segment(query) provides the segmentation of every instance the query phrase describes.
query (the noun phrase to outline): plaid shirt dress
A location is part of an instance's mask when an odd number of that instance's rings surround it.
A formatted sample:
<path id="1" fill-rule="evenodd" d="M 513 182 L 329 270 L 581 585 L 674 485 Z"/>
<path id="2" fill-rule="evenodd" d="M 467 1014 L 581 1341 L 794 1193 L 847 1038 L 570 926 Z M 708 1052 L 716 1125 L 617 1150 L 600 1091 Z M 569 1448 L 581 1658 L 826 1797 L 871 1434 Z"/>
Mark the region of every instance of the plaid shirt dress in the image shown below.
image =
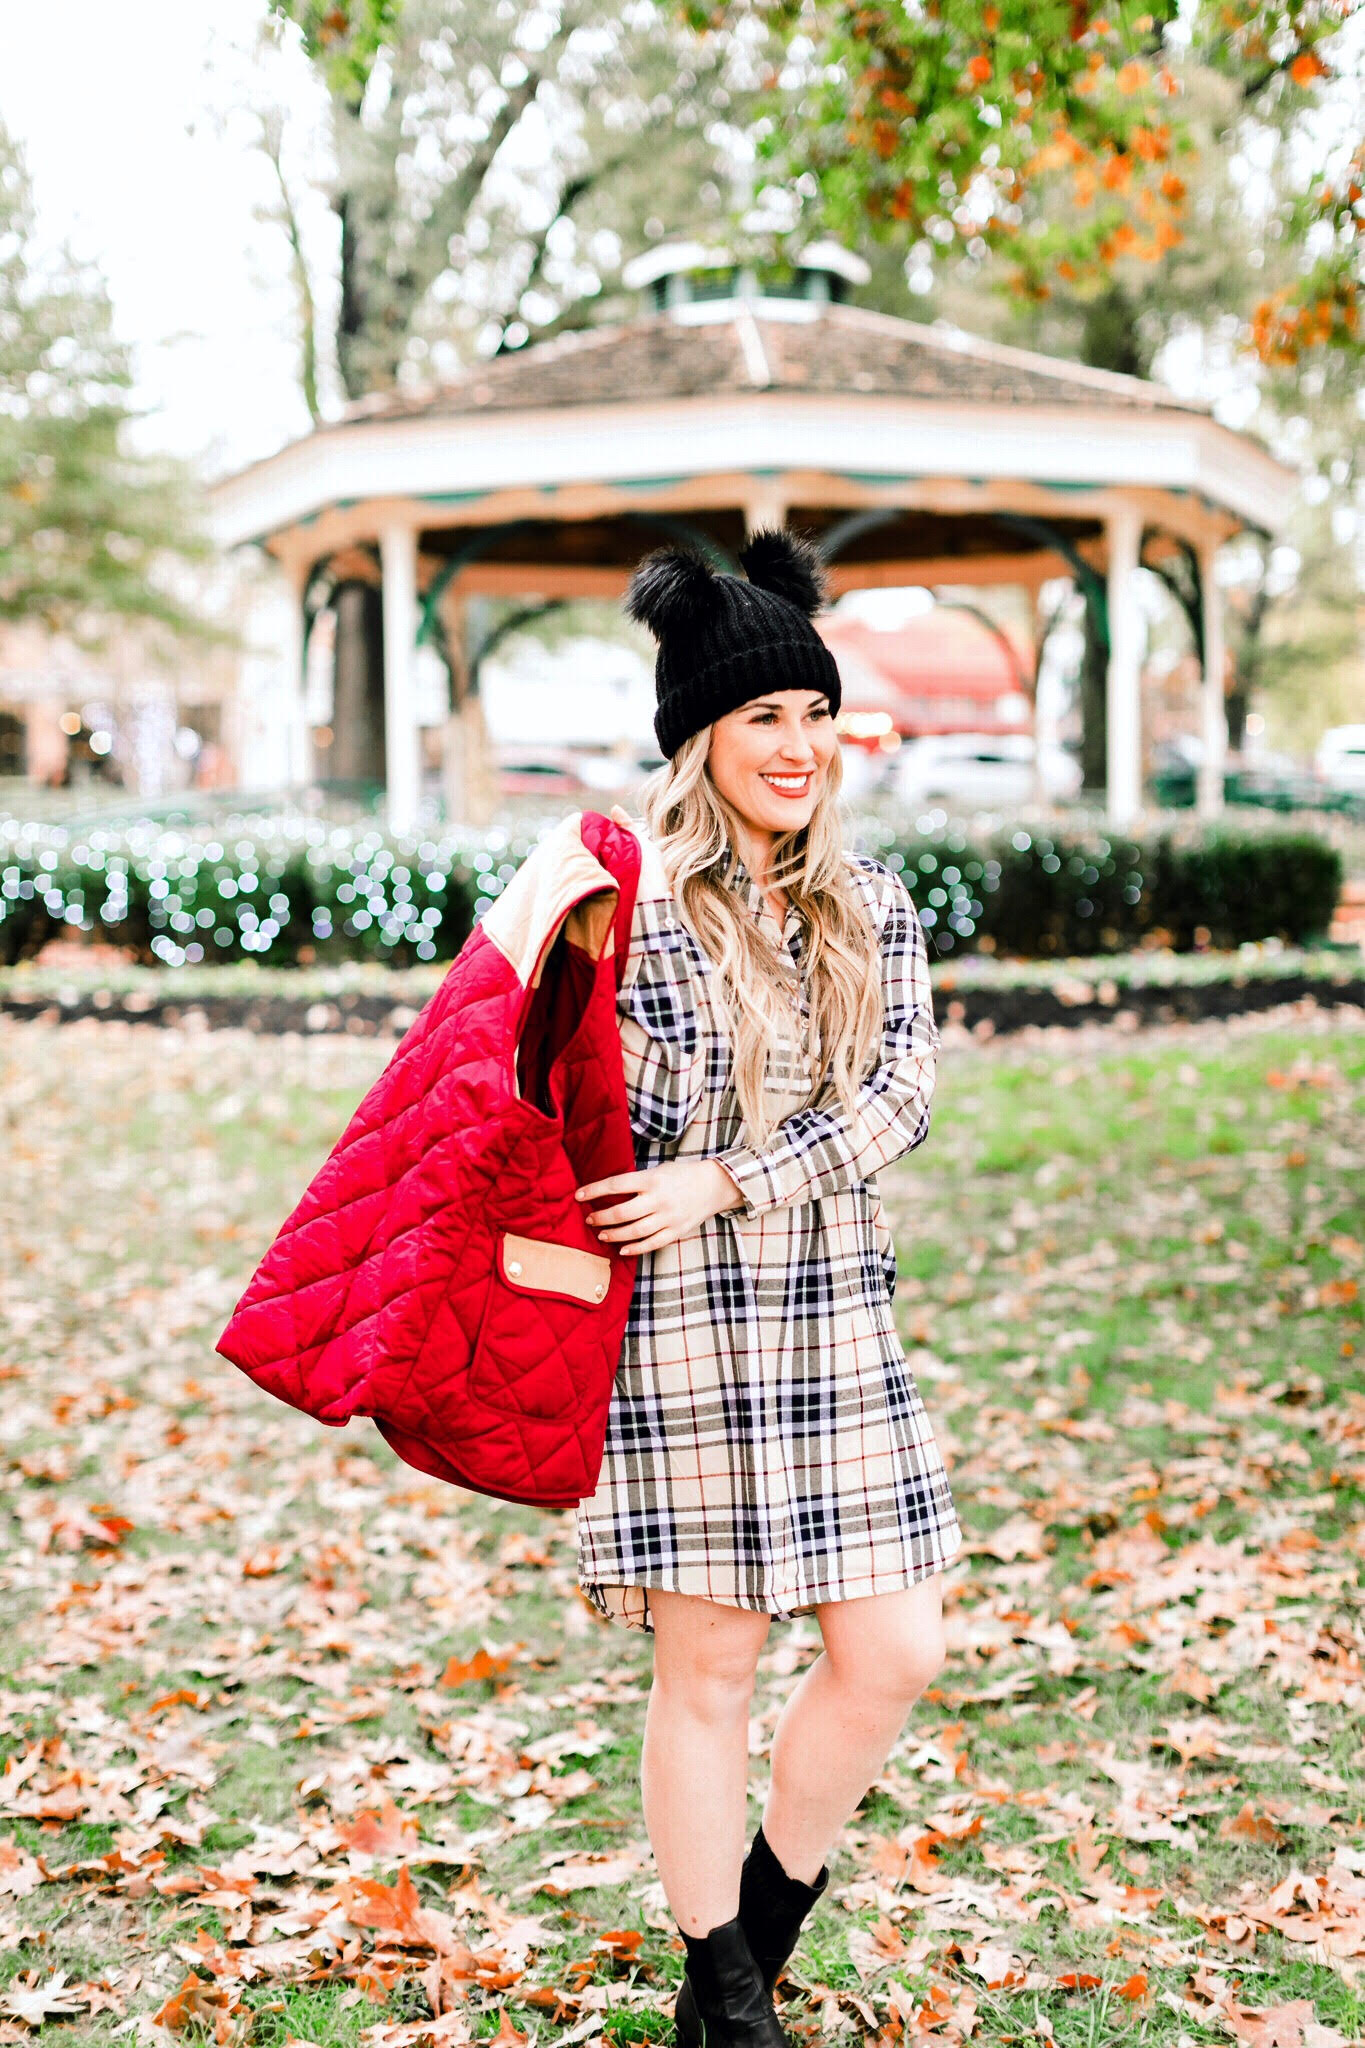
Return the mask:
<path id="1" fill-rule="evenodd" d="M 805 1015 L 800 918 L 790 909 L 783 926 L 740 861 L 731 883 L 792 969 L 793 1033 L 771 1050 L 766 1085 L 782 1124 L 764 1149 L 747 1148 L 731 1079 L 728 1039 L 712 994 L 712 962 L 680 918 L 657 849 L 636 820 L 644 857 L 617 1013 L 638 1168 L 681 1157 L 718 1158 L 739 1182 L 745 1204 L 707 1219 L 697 1233 L 642 1255 L 611 1401 L 599 1484 L 575 1511 L 578 1583 L 601 1614 L 652 1634 L 647 1589 L 659 1586 L 788 1619 L 819 1604 L 893 1591 L 942 1570 L 962 1544 L 942 1457 L 896 1331 L 891 1304 L 897 1265 L 874 1176 L 925 1139 L 938 1045 L 922 930 L 905 884 L 876 859 L 847 854 L 851 878 L 879 933 L 885 1020 L 880 1060 L 861 1087 L 852 1117 L 838 1107 L 790 1111 L 808 1092 L 811 1068 L 797 1019 Z"/>

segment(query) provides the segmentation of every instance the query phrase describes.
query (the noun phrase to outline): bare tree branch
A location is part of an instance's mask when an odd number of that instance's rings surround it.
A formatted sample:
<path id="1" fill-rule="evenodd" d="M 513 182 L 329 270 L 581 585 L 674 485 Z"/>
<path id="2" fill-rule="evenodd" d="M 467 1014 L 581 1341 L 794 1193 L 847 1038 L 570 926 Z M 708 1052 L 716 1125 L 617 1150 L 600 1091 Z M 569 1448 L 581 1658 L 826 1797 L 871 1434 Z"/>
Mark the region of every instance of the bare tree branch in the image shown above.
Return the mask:
<path id="1" fill-rule="evenodd" d="M 321 418 L 318 389 L 318 329 L 316 303 L 304 250 L 297 207 L 282 161 L 284 118 L 279 108 L 261 115 L 261 147 L 274 172 L 278 193 L 278 207 L 273 217 L 284 230 L 291 253 L 291 279 L 298 303 L 301 343 L 300 377 L 304 399 L 314 426 Z"/>
<path id="2" fill-rule="evenodd" d="M 535 287 L 543 273 L 551 233 L 560 220 L 568 218 L 578 202 L 632 160 L 633 151 L 622 151 L 612 158 L 568 180 L 562 188 L 555 213 L 545 229 L 532 242 L 532 261 L 518 293 L 518 300 Z M 536 328 L 535 335 L 537 340 L 565 330 L 565 315 L 560 315 L 555 321 Z M 501 342 L 496 353 L 508 352 Z"/>
<path id="3" fill-rule="evenodd" d="M 549 65 L 542 69 L 528 69 L 526 79 L 510 91 L 481 144 L 444 191 L 422 227 L 417 261 L 411 266 L 414 304 L 425 294 L 448 265 L 450 240 L 459 232 L 472 209 L 501 148 L 535 98 Z M 562 37 L 562 30 L 543 55 L 549 57 Z"/>

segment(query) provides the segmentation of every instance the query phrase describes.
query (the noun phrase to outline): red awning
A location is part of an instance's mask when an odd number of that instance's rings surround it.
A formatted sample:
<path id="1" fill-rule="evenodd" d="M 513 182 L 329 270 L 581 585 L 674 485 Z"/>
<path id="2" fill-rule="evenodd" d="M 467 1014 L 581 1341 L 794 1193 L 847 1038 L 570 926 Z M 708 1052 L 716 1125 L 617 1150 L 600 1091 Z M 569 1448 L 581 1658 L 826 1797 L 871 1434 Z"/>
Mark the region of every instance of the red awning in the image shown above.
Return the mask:
<path id="1" fill-rule="evenodd" d="M 1031 688 L 1033 650 L 1019 630 L 1005 627 L 1016 658 L 1013 662 L 997 634 L 976 615 L 942 603 L 890 630 L 876 630 L 862 620 L 833 613 L 817 621 L 819 630 L 840 663 L 844 712 L 890 711 L 897 731 L 908 734 L 970 730 L 997 733 L 1031 729 L 1026 697 Z"/>

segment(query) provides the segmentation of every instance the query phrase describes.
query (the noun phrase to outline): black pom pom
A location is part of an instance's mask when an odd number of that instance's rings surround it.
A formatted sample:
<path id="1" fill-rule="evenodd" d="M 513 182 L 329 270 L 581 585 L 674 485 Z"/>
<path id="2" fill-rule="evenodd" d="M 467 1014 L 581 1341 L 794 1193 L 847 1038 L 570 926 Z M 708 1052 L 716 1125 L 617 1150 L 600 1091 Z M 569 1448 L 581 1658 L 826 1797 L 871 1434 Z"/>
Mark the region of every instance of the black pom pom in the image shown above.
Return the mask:
<path id="1" fill-rule="evenodd" d="M 809 617 L 818 611 L 826 601 L 827 591 L 822 559 L 812 541 L 785 528 L 777 527 L 756 531 L 739 551 L 739 559 L 751 584 L 791 602 Z"/>
<path id="2" fill-rule="evenodd" d="M 628 615 L 648 628 L 655 638 L 697 626 L 714 598 L 714 576 L 707 562 L 698 554 L 674 547 L 655 550 L 640 563 L 629 583 L 624 602 Z"/>

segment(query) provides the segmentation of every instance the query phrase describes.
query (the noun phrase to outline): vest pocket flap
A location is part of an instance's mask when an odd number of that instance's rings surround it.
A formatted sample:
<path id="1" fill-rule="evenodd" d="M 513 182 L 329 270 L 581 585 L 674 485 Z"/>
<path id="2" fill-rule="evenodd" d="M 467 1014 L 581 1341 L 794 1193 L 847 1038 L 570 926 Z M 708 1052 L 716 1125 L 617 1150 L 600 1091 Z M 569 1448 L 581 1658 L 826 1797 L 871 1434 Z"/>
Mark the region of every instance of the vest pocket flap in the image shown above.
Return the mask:
<path id="1" fill-rule="evenodd" d="M 499 1239 L 499 1268 L 502 1278 L 512 1287 L 531 1292 L 557 1295 L 590 1304 L 602 1303 L 607 1296 L 611 1275 L 610 1257 L 560 1243 L 504 1232 Z"/>

